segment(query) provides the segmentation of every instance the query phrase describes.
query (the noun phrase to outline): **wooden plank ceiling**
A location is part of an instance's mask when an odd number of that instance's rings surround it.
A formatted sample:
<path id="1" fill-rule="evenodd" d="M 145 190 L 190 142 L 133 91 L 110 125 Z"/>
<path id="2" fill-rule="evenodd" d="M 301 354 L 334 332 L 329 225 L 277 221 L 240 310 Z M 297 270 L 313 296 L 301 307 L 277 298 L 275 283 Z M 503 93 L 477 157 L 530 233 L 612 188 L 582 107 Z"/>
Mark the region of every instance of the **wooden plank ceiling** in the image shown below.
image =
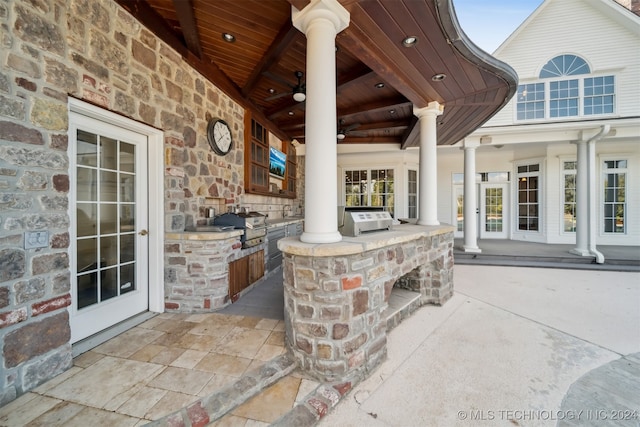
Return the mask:
<path id="1" fill-rule="evenodd" d="M 336 38 L 337 90 L 337 123 L 344 136 L 338 143 L 397 143 L 401 149 L 419 145 L 416 121 L 412 106 L 425 107 L 431 100 L 444 104 L 444 114 L 438 118 L 438 144 L 452 144 L 463 138 L 485 122 L 511 98 L 517 88 L 517 76 L 509 66 L 496 60 L 472 44 L 459 28 L 451 0 L 339 0 L 350 13 L 350 25 Z M 243 106 L 250 109 L 270 130 L 283 139 L 295 139 L 304 144 L 305 102 L 296 102 L 292 96 L 294 91 L 303 90 L 307 40 L 291 23 L 291 7 L 304 8 L 310 0 L 115 0 L 153 32 L 174 48 L 195 68 Z M 415 36 L 419 41 L 412 47 L 403 47 L 402 42 L 406 36 Z M 234 35 L 234 42 L 224 41 L 223 34 Z M 445 80 L 433 81 L 432 76 L 446 74 Z M 299 86 L 296 72 L 302 72 Z"/>

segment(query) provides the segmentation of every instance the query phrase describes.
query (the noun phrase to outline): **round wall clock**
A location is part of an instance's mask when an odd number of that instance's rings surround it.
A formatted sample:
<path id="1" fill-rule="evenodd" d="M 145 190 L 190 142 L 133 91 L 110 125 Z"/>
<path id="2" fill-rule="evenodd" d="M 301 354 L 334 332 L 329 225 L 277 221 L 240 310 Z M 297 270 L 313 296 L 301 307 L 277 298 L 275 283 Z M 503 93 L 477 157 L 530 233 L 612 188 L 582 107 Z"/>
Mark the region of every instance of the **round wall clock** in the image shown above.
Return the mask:
<path id="1" fill-rule="evenodd" d="M 223 120 L 219 118 L 215 118 L 210 120 L 207 126 L 207 136 L 209 144 L 213 151 L 220 155 L 226 155 L 231 150 L 233 143 L 231 130 L 228 124 Z"/>

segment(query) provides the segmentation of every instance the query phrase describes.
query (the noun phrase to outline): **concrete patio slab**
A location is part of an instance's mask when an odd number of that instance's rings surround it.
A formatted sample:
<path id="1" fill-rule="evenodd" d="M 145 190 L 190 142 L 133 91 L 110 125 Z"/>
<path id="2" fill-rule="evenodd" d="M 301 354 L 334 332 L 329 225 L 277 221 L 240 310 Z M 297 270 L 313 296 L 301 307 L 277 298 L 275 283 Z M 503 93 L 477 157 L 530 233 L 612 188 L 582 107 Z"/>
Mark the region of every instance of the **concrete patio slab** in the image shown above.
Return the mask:
<path id="1" fill-rule="evenodd" d="M 508 311 L 623 355 L 640 351 L 640 273 L 550 269 L 515 267 L 474 266 L 464 265 L 455 268 L 456 292 Z"/>
<path id="2" fill-rule="evenodd" d="M 455 266 L 456 295 L 443 307 L 424 307 L 388 334 L 389 357 L 372 376 L 355 387 L 319 425 L 324 426 L 451 426 L 502 425 L 555 426 L 561 413 L 563 399 L 572 384 L 594 369 L 620 358 L 622 352 L 633 352 L 640 343 L 638 312 L 640 297 L 637 273 L 600 272 L 548 269 L 529 269 L 505 267 Z M 625 390 L 636 390 L 638 377 L 630 374 L 624 380 L 631 383 Z"/>

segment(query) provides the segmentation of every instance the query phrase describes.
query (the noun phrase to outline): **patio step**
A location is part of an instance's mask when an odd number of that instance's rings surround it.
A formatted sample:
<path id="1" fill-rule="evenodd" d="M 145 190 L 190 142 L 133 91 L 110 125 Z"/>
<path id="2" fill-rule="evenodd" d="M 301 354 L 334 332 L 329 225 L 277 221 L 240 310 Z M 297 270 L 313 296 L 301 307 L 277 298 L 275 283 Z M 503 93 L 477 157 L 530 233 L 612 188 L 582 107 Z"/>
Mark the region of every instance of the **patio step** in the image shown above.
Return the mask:
<path id="1" fill-rule="evenodd" d="M 287 353 L 271 360 L 261 367 L 244 375 L 235 382 L 208 396 L 199 399 L 188 406 L 145 425 L 149 426 L 204 425 L 219 419 L 234 409 L 295 370 L 297 365 L 294 359 Z"/>
<path id="2" fill-rule="evenodd" d="M 596 270 L 629 271 L 635 272 L 640 271 L 640 261 L 632 259 L 609 259 L 605 258 L 605 264 L 595 264 L 595 257 L 564 256 L 560 257 L 556 256 L 516 255 L 469 253 L 461 252 L 456 251 L 454 255 L 456 264 L 463 265 L 482 265 L 505 266 L 538 267 Z"/>

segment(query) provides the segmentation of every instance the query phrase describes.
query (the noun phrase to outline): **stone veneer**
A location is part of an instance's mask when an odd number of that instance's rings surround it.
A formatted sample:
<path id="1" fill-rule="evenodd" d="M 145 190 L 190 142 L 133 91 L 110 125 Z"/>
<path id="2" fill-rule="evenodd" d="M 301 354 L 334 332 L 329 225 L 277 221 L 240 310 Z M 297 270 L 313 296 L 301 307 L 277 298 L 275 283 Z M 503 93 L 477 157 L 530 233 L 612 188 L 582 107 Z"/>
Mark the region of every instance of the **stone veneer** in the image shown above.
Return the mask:
<path id="1" fill-rule="evenodd" d="M 240 236 L 243 230 L 235 230 L 230 232 L 214 233 L 209 232 L 201 233 L 196 232 L 174 233 L 165 234 L 165 310 L 180 312 L 211 312 L 219 309 L 230 303 L 229 296 L 229 263 L 265 248 L 264 244 L 245 249 L 241 248 Z"/>
<path id="2" fill-rule="evenodd" d="M 0 406 L 69 368 L 72 364 L 68 308 L 72 304 L 69 249 L 71 244 L 69 229 L 73 212 L 69 212 L 70 162 L 68 154 L 68 97 L 72 96 L 164 131 L 164 168 L 165 232 L 183 232 L 185 225 L 205 218 L 201 207 L 213 198 L 223 205 L 239 204 L 244 193 L 244 109 L 188 65 L 180 56 L 111 0 L 5 0 L 0 3 L 0 372 Z M 213 155 L 206 140 L 206 125 L 209 117 L 223 117 L 232 127 L 235 148 L 225 157 Z M 49 240 L 44 248 L 24 249 L 24 232 L 48 231 Z"/>
<path id="3" fill-rule="evenodd" d="M 359 381 L 383 360 L 386 354 L 386 319 L 383 314 L 392 289 L 401 278 L 399 285 L 421 292 L 421 304 L 444 304 L 453 294 L 453 226 L 420 226 L 408 224 L 394 227 L 393 231 L 375 233 L 356 238 L 343 238 L 342 242 L 331 244 L 307 244 L 291 238 L 281 240 L 278 246 L 283 251 L 286 339 L 287 345 L 305 371 L 321 381 Z"/>

